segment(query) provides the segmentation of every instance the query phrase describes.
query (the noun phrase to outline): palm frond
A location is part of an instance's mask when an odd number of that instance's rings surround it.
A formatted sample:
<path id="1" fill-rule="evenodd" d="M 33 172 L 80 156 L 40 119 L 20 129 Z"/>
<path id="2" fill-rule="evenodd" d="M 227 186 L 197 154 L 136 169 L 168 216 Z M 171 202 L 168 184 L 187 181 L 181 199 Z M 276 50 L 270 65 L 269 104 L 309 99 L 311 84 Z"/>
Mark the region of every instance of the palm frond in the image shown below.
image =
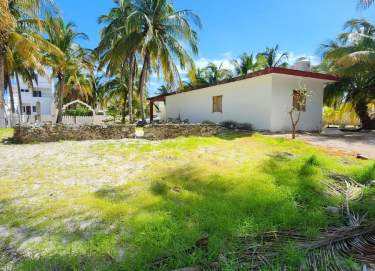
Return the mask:
<path id="1" fill-rule="evenodd" d="M 359 7 L 364 8 L 369 8 L 374 2 L 374 0 L 359 0 Z"/>

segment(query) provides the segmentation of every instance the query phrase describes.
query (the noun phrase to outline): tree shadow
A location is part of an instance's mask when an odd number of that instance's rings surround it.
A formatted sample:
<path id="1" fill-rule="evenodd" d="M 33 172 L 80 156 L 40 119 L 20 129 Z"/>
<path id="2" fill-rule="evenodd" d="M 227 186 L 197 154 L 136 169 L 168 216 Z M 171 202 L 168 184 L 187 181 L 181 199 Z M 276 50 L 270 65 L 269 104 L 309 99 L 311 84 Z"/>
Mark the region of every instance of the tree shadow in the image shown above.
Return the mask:
<path id="1" fill-rule="evenodd" d="M 216 135 L 216 137 L 221 139 L 223 140 L 227 140 L 229 141 L 253 136 L 253 134 L 256 132 L 252 131 L 226 131 L 220 134 Z"/>

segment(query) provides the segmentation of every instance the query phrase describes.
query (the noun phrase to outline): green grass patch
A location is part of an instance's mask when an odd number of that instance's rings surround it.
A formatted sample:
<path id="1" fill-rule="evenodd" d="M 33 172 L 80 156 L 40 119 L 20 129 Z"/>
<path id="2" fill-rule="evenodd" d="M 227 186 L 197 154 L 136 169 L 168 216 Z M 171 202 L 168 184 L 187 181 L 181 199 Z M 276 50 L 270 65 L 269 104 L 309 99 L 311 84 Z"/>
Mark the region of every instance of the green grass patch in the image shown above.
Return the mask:
<path id="1" fill-rule="evenodd" d="M 330 217 L 325 210 L 326 206 L 339 204 L 343 199 L 326 195 L 322 180 L 326 180 L 331 172 L 349 175 L 364 183 L 375 176 L 375 166 L 373 161 L 361 161 L 329 155 L 316 148 L 299 141 L 268 137 L 257 134 L 247 135 L 231 133 L 220 137 L 190 137 L 155 142 L 140 140 L 102 142 L 83 147 L 82 143 L 57 143 L 49 148 L 65 149 L 70 154 L 65 156 L 50 154 L 36 156 L 33 161 L 34 165 L 26 165 L 15 175 L 10 171 L 0 176 L 0 183 L 5 189 L 0 190 L 0 226 L 12 233 L 6 238 L 15 248 L 24 250 L 35 256 L 21 259 L 13 268 L 20 270 L 150 270 L 155 262 L 165 259 L 153 269 L 166 270 L 189 266 L 206 265 L 233 251 L 239 236 L 274 230 L 293 229 L 311 237 L 316 236 L 320 230 L 343 222 L 338 218 Z M 362 202 L 353 204 L 354 209 L 369 213 L 369 219 L 375 219 L 374 190 L 368 189 Z M 303 253 L 289 243 L 283 251 L 281 260 L 293 266 L 300 262 Z M 209 235 L 208 253 L 198 250 L 187 253 L 197 240 Z M 237 268 L 228 256 L 228 262 L 222 263 L 230 270 Z"/>
<path id="2" fill-rule="evenodd" d="M 13 136 L 14 130 L 13 128 L 0 128 L 0 142 L 7 138 L 9 138 Z"/>

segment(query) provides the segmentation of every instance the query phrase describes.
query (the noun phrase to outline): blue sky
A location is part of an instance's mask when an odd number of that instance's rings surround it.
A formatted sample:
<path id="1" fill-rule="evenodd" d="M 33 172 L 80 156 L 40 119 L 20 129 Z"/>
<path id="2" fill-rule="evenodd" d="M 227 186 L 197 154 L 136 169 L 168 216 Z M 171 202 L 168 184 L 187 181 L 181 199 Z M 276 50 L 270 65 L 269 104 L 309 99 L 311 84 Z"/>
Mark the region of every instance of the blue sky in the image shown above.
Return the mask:
<path id="1" fill-rule="evenodd" d="M 312 58 L 313 62 L 319 61 L 318 49 L 320 45 L 326 41 L 335 37 L 343 28 L 344 22 L 352 18 L 365 18 L 375 22 L 375 6 L 365 11 L 357 9 L 357 0 L 270 0 L 266 1 L 246 0 L 173 0 L 177 9 L 190 9 L 200 16 L 204 27 L 199 32 L 199 55 L 195 57 L 198 65 L 205 65 L 208 61 L 224 62 L 224 65 L 229 65 L 229 59 L 233 58 L 244 52 L 259 52 L 268 46 L 280 45 L 281 50 L 290 52 L 291 63 L 296 57 L 305 56 Z M 55 0 L 62 11 L 64 19 L 75 22 L 77 31 L 84 32 L 89 35 L 90 40 L 80 42 L 84 47 L 94 48 L 98 42 L 101 26 L 97 24 L 98 16 L 106 13 L 114 3 L 110 0 Z M 155 80 L 150 86 L 150 94 L 154 92 L 158 84 Z"/>

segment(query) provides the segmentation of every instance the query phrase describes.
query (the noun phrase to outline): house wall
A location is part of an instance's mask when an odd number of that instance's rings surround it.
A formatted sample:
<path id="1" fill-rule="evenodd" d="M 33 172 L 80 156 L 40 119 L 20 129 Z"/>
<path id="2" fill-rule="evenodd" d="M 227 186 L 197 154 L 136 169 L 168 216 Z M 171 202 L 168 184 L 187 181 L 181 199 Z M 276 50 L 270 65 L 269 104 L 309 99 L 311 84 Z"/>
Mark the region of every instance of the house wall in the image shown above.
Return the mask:
<path id="1" fill-rule="evenodd" d="M 53 115 L 53 106 L 54 102 L 53 91 L 53 84 L 47 79 L 40 76 L 38 78 L 38 85 L 34 85 L 34 88 L 32 88 L 27 84 L 20 79 L 20 88 L 25 90 L 26 88 L 29 92 L 21 92 L 22 104 L 24 106 L 31 106 L 31 115 L 38 115 L 38 112 L 41 115 Z M 12 82 L 12 86 L 13 90 L 15 106 L 18 111 L 18 103 L 19 99 L 18 98 L 18 90 L 16 82 Z M 33 90 L 41 91 L 41 97 L 33 97 Z M 40 105 L 40 112 L 36 111 L 34 112 L 32 107 L 38 105 L 38 101 Z M 24 111 L 23 114 L 27 114 Z"/>
<path id="2" fill-rule="evenodd" d="M 297 128 L 298 130 L 311 131 L 317 131 L 321 130 L 323 124 L 322 121 L 323 101 L 324 89 L 325 85 L 331 81 L 325 80 L 279 74 L 272 74 L 272 98 L 271 131 L 291 131 L 291 121 L 288 112 L 292 109 L 293 99 L 293 89 L 306 86 L 310 94 L 306 100 L 306 111 L 301 113 L 300 123 Z"/>
<path id="3" fill-rule="evenodd" d="M 165 121 L 167 120 L 166 115 L 166 109 L 165 102 L 163 101 L 159 102 L 155 102 L 154 115 L 154 119 L 157 119 L 161 121 Z"/>
<path id="4" fill-rule="evenodd" d="M 272 74 L 265 75 L 253 78 L 192 91 L 166 97 L 166 114 L 168 119 L 171 118 L 175 119 L 180 117 L 182 120 L 187 119 L 194 123 L 201 122 L 207 120 L 218 123 L 227 120 L 233 120 L 239 122 L 251 123 L 255 129 L 264 130 L 269 130 L 271 126 L 272 87 Z M 222 104 L 223 113 L 212 113 L 212 96 L 223 95 Z"/>

